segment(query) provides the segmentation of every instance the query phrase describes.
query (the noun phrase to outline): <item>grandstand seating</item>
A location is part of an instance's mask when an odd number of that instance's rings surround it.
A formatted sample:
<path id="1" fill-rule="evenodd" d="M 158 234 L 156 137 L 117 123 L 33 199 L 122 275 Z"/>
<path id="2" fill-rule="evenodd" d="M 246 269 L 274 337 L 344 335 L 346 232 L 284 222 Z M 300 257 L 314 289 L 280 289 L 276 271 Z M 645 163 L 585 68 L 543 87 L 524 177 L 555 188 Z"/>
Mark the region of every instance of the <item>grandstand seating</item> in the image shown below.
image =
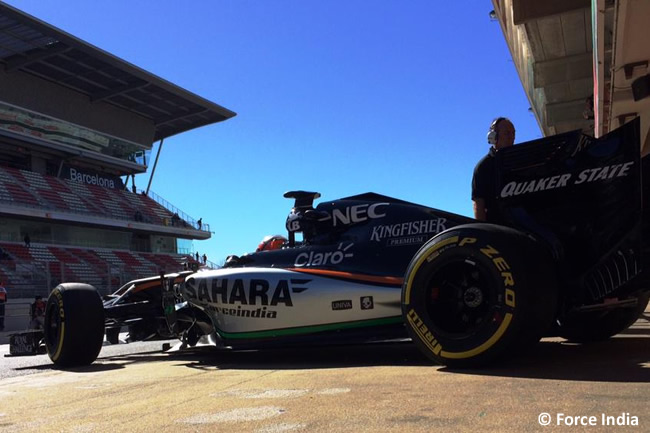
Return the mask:
<path id="1" fill-rule="evenodd" d="M 161 272 L 169 273 L 183 270 L 183 263 L 196 262 L 189 256 L 177 254 L 147 253 L 121 250 L 99 249 L 91 249 L 34 243 L 29 248 L 19 243 L 7 242 L 0 242 L 3 253 L 0 257 L 0 278 L 12 291 L 12 297 L 30 297 L 36 294 L 47 294 L 50 288 L 58 283 L 72 281 L 89 283 L 98 288 L 104 296 L 130 280 L 157 275 Z"/>
<path id="2" fill-rule="evenodd" d="M 17 259 L 28 261 L 33 261 L 34 259 L 30 253 L 30 249 L 26 247 L 21 244 L 9 243 L 0 243 L 0 247 L 7 253 L 13 256 Z"/>
<path id="3" fill-rule="evenodd" d="M 65 212 L 79 213 L 132 221 L 136 221 L 159 225 L 168 225 L 172 221 L 173 213 L 144 194 L 136 194 L 126 190 L 111 189 L 58 178 L 29 171 L 6 167 L 0 167 L 0 202 L 5 202 Z"/>
<path id="4" fill-rule="evenodd" d="M 37 294 L 46 295 L 52 287 L 60 282 L 77 281 L 91 284 L 98 288 L 102 294 L 108 294 L 129 280 L 157 275 L 162 271 L 169 273 L 179 271 L 183 268 L 182 263 L 196 263 L 192 257 L 176 254 L 149 253 L 101 248 L 90 249 L 76 246 L 52 245 L 32 242 L 30 248 L 18 242 L 1 241 L 0 246 L 0 280 L 13 291 L 11 297 L 30 296 Z M 174 221 L 179 221 L 172 212 L 148 196 L 124 190 L 110 189 L 45 175 L 26 170 L 0 166 L 0 201 L 5 207 L 11 205 L 87 215 L 160 225 L 168 225 Z"/>

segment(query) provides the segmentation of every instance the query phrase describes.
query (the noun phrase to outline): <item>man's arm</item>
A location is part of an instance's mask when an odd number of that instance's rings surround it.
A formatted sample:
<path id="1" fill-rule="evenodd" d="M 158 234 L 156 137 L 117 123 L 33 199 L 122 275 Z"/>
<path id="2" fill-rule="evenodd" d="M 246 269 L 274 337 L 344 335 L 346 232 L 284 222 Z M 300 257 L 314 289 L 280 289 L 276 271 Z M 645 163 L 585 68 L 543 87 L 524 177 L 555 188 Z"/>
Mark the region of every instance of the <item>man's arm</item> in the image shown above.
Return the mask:
<path id="1" fill-rule="evenodd" d="M 485 200 L 481 198 L 475 198 L 471 201 L 473 201 L 473 206 L 475 220 L 476 219 L 480 221 L 486 221 L 486 216 Z"/>

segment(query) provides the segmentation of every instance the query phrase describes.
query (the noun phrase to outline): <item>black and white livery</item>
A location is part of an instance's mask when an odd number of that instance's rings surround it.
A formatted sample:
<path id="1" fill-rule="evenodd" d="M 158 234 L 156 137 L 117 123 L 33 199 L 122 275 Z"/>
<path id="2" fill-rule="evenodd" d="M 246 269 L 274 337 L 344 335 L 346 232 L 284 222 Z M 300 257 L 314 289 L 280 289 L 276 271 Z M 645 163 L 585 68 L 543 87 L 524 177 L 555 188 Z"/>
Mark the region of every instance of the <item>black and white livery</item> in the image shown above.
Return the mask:
<path id="1" fill-rule="evenodd" d="M 410 337 L 427 356 L 439 363 L 457 366 L 479 365 L 517 352 L 549 334 L 583 342 L 607 338 L 628 328 L 648 303 L 648 224 L 642 216 L 649 194 L 647 163 L 639 154 L 638 120 L 596 140 L 573 132 L 514 146 L 496 154 L 498 203 L 505 225 L 484 224 L 459 215 L 373 193 L 369 193 L 313 204 L 321 194 L 297 190 L 284 194 L 295 202 L 287 219 L 288 238 L 282 248 L 229 257 L 223 269 L 163 275 L 131 282 L 103 300 L 90 285 L 69 282 L 56 287 L 48 299 L 44 342 L 54 363 L 66 366 L 92 363 L 98 355 L 104 335 L 114 342 L 120 328 L 127 326 L 132 340 L 175 336 L 191 347 L 201 339 L 221 348 L 255 348 L 325 344 L 360 343 Z"/>

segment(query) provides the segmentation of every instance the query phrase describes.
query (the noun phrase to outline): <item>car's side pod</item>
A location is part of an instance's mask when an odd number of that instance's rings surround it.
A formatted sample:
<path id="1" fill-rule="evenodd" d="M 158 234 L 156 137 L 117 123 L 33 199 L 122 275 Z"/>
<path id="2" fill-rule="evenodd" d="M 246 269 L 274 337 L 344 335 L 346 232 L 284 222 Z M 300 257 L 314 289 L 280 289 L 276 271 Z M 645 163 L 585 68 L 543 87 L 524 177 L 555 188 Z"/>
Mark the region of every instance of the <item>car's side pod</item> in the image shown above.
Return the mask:
<path id="1" fill-rule="evenodd" d="M 415 343 L 430 359 L 449 366 L 464 367 L 481 365 L 538 341 L 553 323 L 557 302 L 557 284 L 553 262 L 547 249 L 531 237 L 520 231 L 497 225 L 478 223 L 456 226 L 432 238 L 416 253 L 407 269 L 402 294 L 402 313 L 408 330 Z"/>

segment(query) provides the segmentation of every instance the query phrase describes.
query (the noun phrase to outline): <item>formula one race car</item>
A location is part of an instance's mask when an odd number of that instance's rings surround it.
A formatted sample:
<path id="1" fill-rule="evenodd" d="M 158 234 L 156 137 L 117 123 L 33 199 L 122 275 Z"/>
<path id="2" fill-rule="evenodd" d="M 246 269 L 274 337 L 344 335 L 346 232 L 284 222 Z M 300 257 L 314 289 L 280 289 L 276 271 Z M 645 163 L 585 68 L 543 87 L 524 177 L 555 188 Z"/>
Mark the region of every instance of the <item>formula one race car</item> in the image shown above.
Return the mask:
<path id="1" fill-rule="evenodd" d="M 128 326 L 131 340 L 174 336 L 190 347 L 202 338 L 221 348 L 251 348 L 368 342 L 409 337 L 432 361 L 455 366 L 479 365 L 513 353 L 538 341 L 543 335 L 558 335 L 581 342 L 605 339 L 628 328 L 646 307 L 649 298 L 648 248 L 649 222 L 642 217 L 650 191 L 647 161 L 640 158 L 638 119 L 598 140 L 572 132 L 517 145 L 497 153 L 498 207 L 505 220 L 503 225 L 480 223 L 472 219 L 369 192 L 312 206 L 319 194 L 297 190 L 284 195 L 296 201 L 287 219 L 288 239 L 278 248 L 227 259 L 223 269 L 162 275 L 129 283 L 103 300 L 91 285 L 69 282 L 55 287 L 47 302 L 45 336 L 48 354 L 54 363 L 64 366 L 91 364 L 99 354 L 104 335 L 114 341 L 121 327 Z"/>

